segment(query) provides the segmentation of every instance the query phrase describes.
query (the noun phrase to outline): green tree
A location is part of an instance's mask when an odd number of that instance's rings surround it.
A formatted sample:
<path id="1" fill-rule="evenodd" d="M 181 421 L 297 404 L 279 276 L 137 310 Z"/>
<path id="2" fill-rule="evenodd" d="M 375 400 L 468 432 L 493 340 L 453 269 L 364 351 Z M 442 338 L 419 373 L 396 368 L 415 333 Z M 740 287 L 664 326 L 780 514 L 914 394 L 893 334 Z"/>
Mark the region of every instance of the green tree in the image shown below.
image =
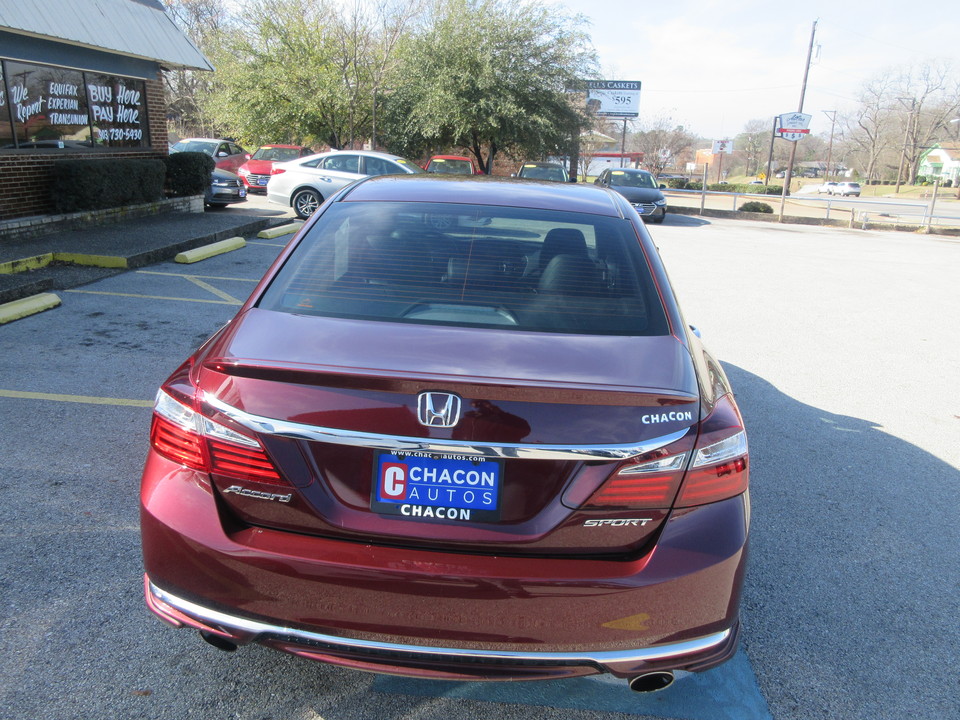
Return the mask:
<path id="1" fill-rule="evenodd" d="M 582 28 L 584 21 L 536 0 L 512 2 L 501 0 L 438 0 L 427 15 L 422 32 L 410 34 L 401 44 L 397 66 L 391 76 L 392 93 L 385 102 L 384 133 L 387 146 L 397 153 L 416 157 L 436 148 L 468 147 L 483 172 L 490 173 L 497 151 L 530 157 L 565 151 L 585 121 L 584 112 L 574 107 L 564 91 L 574 80 L 592 75 L 596 57 Z"/>
<path id="2" fill-rule="evenodd" d="M 217 68 L 211 106 L 219 121 L 234 134 L 254 142 L 277 141 L 325 144 L 338 149 L 368 135 L 375 86 L 382 85 L 395 46 L 408 23 L 418 10 L 417 2 L 385 2 L 370 6 L 357 3 L 349 7 L 330 0 L 250 0 L 240 14 L 243 31 L 223 38 L 213 54 Z"/>

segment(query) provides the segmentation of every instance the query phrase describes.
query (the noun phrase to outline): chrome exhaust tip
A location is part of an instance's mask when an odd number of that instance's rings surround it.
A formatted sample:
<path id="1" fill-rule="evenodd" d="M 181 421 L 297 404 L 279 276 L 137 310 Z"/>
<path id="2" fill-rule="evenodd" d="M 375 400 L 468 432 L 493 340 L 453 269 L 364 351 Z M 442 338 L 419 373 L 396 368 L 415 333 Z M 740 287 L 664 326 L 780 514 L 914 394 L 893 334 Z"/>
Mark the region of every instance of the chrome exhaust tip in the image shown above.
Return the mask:
<path id="1" fill-rule="evenodd" d="M 237 650 L 238 646 L 229 640 L 213 633 L 201 630 L 199 633 L 203 640 L 220 650 L 226 652 L 232 652 Z"/>
<path id="2" fill-rule="evenodd" d="M 675 677 L 673 671 L 654 671 L 637 676 L 629 680 L 629 686 L 631 690 L 640 693 L 649 693 L 659 691 L 667 688 L 673 684 Z"/>

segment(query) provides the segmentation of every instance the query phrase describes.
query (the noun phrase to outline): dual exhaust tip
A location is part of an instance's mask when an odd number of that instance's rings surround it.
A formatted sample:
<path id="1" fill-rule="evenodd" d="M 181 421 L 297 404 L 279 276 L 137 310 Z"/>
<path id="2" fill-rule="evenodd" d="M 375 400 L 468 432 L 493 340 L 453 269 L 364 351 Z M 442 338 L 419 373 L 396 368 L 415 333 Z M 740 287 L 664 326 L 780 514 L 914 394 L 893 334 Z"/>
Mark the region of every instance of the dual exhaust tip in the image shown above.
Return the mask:
<path id="1" fill-rule="evenodd" d="M 665 689 L 673 684 L 675 677 L 672 671 L 654 671 L 634 677 L 628 681 L 630 689 L 639 693 L 650 693 Z M 223 651 L 230 652 L 237 650 L 237 645 L 223 637 L 207 631 L 200 631 L 201 637 L 209 644 Z"/>

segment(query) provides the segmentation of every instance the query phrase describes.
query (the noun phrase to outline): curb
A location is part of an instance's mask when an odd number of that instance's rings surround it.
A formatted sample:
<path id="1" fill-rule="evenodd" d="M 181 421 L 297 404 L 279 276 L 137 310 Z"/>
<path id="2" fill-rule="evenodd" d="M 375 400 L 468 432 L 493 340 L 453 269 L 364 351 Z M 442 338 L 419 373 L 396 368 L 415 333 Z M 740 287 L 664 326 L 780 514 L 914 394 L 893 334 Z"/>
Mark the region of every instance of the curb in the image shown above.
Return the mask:
<path id="1" fill-rule="evenodd" d="M 0 274 L 13 274 L 45 267 L 55 260 L 53 253 L 45 253 L 39 255 L 0 263 Z"/>
<path id="2" fill-rule="evenodd" d="M 233 237 L 228 239 L 224 240 L 198 248 L 179 253 L 175 256 L 174 260 L 178 263 L 191 264 L 218 255 L 242 248 L 246 246 L 246 240 L 242 237 Z"/>
<path id="3" fill-rule="evenodd" d="M 60 298 L 52 293 L 43 293 L 20 299 L 0 305 L 0 325 L 4 324 L 59 306 L 61 302 Z"/>

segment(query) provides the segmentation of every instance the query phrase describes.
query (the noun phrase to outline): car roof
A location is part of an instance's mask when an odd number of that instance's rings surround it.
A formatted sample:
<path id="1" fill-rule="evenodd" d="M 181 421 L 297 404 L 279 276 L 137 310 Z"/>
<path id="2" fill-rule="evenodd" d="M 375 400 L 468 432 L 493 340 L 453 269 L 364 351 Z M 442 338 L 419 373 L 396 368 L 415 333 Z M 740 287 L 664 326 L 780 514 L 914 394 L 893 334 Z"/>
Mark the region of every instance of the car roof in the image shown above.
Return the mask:
<path id="1" fill-rule="evenodd" d="M 291 162 L 301 163 L 306 160 L 319 157 L 325 157 L 341 154 L 364 155 L 362 156 L 376 157 L 395 161 L 400 160 L 409 163 L 410 161 L 400 156 L 375 151 L 353 150 L 330 150 L 303 157 Z"/>
<path id="2" fill-rule="evenodd" d="M 259 149 L 281 148 L 286 149 L 302 149 L 307 146 L 294 145 L 282 144 L 265 144 L 260 146 L 259 145 Z"/>
<path id="3" fill-rule="evenodd" d="M 430 160 L 436 159 L 453 160 L 463 160 L 472 162 L 471 158 L 465 156 L 453 155 L 446 155 L 440 154 L 438 155 L 432 155 Z"/>
<path id="4" fill-rule="evenodd" d="M 521 167 L 535 166 L 540 167 L 555 167 L 564 168 L 564 165 L 554 162 L 531 161 L 521 163 Z"/>
<path id="5" fill-rule="evenodd" d="M 615 192 L 592 185 L 578 185 L 484 176 L 466 176 L 419 174 L 415 175 L 386 175 L 367 178 L 350 187 L 338 200 L 349 202 L 424 202 L 503 206 L 576 212 L 617 217 L 623 217 Z"/>

